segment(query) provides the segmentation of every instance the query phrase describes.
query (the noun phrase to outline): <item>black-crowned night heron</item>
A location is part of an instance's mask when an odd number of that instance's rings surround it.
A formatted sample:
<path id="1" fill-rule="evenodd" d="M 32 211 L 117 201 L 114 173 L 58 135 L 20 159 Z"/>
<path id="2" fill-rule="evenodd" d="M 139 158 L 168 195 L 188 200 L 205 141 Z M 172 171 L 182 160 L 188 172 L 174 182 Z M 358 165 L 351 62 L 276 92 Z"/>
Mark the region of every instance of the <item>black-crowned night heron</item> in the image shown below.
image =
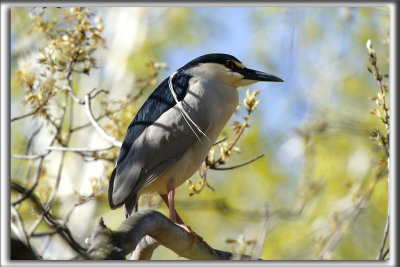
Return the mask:
<path id="1" fill-rule="evenodd" d="M 116 165 L 109 182 L 108 198 L 110 207 L 114 209 L 124 205 L 127 218 L 137 209 L 137 201 L 140 194 L 157 192 L 169 208 L 169 216 L 172 221 L 179 224 L 190 232 L 175 210 L 174 205 L 175 188 L 182 184 L 196 172 L 204 161 L 210 149 L 238 105 L 238 87 L 252 84 L 258 81 L 265 81 L 282 82 L 281 79 L 270 74 L 246 68 L 237 58 L 227 54 L 206 54 L 191 61 L 179 69 L 159 85 L 142 106 L 129 126 L 118 157 Z"/>

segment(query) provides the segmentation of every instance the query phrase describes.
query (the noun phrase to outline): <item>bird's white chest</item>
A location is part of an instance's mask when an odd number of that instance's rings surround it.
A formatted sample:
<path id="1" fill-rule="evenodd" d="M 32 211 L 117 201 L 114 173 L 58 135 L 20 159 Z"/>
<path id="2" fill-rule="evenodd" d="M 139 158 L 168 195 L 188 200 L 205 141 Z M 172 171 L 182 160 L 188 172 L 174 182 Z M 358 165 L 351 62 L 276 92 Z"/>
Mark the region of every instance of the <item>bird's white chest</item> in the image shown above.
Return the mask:
<path id="1" fill-rule="evenodd" d="M 186 109 L 189 114 L 192 114 L 193 120 L 206 120 L 209 124 L 207 131 L 212 137 L 217 138 L 223 128 L 236 109 L 238 102 L 238 93 L 236 88 L 222 84 L 213 82 L 203 82 L 199 80 L 192 79 L 190 82 L 189 90 L 182 102 L 182 107 Z"/>
<path id="2" fill-rule="evenodd" d="M 184 99 L 178 104 L 179 108 L 183 108 L 193 122 L 199 125 L 208 125 L 207 129 L 201 129 L 207 137 L 195 129 L 193 129 L 200 139 L 187 149 L 183 156 L 166 171 L 144 190 L 144 192 L 153 192 L 166 193 L 166 185 L 170 179 L 174 179 L 176 188 L 188 179 L 198 170 L 205 158 L 226 124 L 236 109 L 238 102 L 238 93 L 236 88 L 222 84 L 200 81 L 202 80 L 191 79 L 189 89 Z M 194 134 L 193 131 L 187 134 Z"/>

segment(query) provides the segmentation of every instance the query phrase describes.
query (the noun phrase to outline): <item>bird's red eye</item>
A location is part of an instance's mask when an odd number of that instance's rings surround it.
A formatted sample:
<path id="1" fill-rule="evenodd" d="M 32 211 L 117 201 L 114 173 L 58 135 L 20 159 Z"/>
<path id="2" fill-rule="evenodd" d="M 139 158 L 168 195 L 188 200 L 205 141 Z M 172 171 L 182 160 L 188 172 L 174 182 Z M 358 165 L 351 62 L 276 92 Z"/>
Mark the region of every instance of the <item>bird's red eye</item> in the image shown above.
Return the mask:
<path id="1" fill-rule="evenodd" d="M 234 67 L 234 62 L 230 60 L 228 60 L 225 65 L 227 65 L 225 66 L 229 69 L 233 69 Z"/>

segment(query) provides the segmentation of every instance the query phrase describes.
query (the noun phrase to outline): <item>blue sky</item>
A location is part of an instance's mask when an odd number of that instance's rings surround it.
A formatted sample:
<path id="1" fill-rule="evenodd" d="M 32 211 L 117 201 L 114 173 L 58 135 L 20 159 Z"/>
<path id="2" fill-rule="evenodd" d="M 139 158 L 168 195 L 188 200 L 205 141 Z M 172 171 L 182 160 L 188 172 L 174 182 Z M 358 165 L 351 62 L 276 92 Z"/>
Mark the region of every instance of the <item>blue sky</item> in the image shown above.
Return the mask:
<path id="1" fill-rule="evenodd" d="M 266 104 L 268 105 L 270 110 L 278 111 L 282 105 L 284 98 L 287 93 L 282 92 L 291 80 L 286 80 L 285 73 L 278 71 L 286 68 L 283 66 L 289 64 L 285 54 L 281 54 L 281 62 L 271 62 L 278 69 L 270 70 L 266 69 L 258 58 L 253 46 L 255 32 L 251 20 L 254 10 L 253 8 L 224 7 L 222 8 L 207 8 L 196 8 L 196 12 L 204 16 L 209 17 L 218 28 L 218 33 L 203 39 L 200 44 L 193 47 L 184 48 L 180 47 L 172 47 L 162 59 L 169 63 L 170 69 L 176 69 L 182 66 L 190 60 L 202 54 L 219 52 L 231 54 L 243 62 L 247 67 L 268 72 L 277 76 L 285 80 L 285 84 L 273 83 L 259 83 L 249 88 L 264 90 L 260 96 L 263 100 L 261 105 L 259 109 L 267 114 L 267 110 L 261 107 Z M 272 37 L 287 42 L 291 37 L 291 33 L 284 31 L 285 25 L 278 22 L 276 26 L 276 32 L 271 33 Z M 280 119 L 274 120 L 275 116 L 264 116 L 266 128 L 275 128 Z M 277 53 L 282 53 L 277 49 L 285 45 L 271 49 L 276 49 Z M 246 89 L 239 89 L 244 94 Z M 289 121 L 298 124 L 294 119 Z M 275 33 L 280 31 L 280 36 Z M 294 126 L 290 122 L 290 127 Z M 268 49 L 268 43 L 265 48 Z M 273 98 L 273 101 L 267 101 Z M 275 61 L 275 58 L 270 59 Z"/>

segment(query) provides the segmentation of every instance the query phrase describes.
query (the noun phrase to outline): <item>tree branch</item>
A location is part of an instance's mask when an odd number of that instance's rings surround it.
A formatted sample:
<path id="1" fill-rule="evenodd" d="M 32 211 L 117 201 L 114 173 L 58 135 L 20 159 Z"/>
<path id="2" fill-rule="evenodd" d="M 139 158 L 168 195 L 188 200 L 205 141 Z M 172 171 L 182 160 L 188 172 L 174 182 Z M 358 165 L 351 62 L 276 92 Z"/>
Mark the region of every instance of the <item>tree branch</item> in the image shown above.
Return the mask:
<path id="1" fill-rule="evenodd" d="M 30 193 L 27 189 L 17 184 L 18 183 L 11 182 L 11 189 L 17 192 L 22 194 L 30 199 L 34 204 L 34 206 L 40 214 L 44 216 L 45 220 L 52 228 L 56 230 L 63 240 L 67 242 L 72 249 L 79 254 L 82 258 L 86 259 L 87 255 L 84 252 L 84 248 L 77 242 L 75 240 L 72 236 L 68 228 L 64 225 L 60 224 L 58 220 L 57 220 L 50 214 L 49 210 L 45 209 L 38 198 L 34 194 Z"/>
<path id="2" fill-rule="evenodd" d="M 154 210 L 144 210 L 136 213 L 123 222 L 117 231 L 113 232 L 105 226 L 103 220 L 101 219 L 89 241 L 90 245 L 88 252 L 89 257 L 96 260 L 105 259 L 125 259 L 125 255 L 133 251 L 144 242 L 148 243 L 150 247 L 155 246 L 154 242 L 148 239 L 140 243 L 143 238 L 147 235 L 149 236 L 167 248 L 175 252 L 178 256 L 193 260 L 228 260 L 234 257 L 233 253 L 218 250 L 210 251 L 204 243 L 198 239 L 194 240 L 185 230 L 171 221 L 165 216 L 159 212 Z M 151 252 L 152 248 L 142 248 L 140 253 L 145 259 Z M 242 255 L 237 258 L 250 260 L 251 256 Z"/>
<path id="3" fill-rule="evenodd" d="M 83 105 L 85 103 L 83 99 L 79 98 L 75 93 L 72 88 L 71 78 L 72 78 L 73 67 L 75 64 L 77 60 L 79 48 L 74 54 L 73 58 L 69 64 L 68 65 L 66 74 L 67 88 L 68 91 L 71 98 L 72 99 L 79 104 Z"/>
<path id="4" fill-rule="evenodd" d="M 49 197 L 46 204 L 47 207 L 50 207 L 52 202 L 54 199 L 58 191 L 59 185 L 61 180 L 62 172 L 64 165 L 65 156 L 65 152 L 64 150 L 61 154 L 60 162 L 58 166 L 58 169 L 56 179 L 54 186 L 53 186 Z M 73 104 L 71 100 L 70 105 L 70 109 L 68 129 L 70 129 L 72 124 L 73 114 Z M 65 111 L 67 107 L 68 98 L 66 97 L 65 97 L 62 105 L 62 109 Z M 66 144 L 68 144 L 70 139 L 71 134 L 68 130 L 65 138 L 66 140 Z"/>
<path id="5" fill-rule="evenodd" d="M 42 166 L 44 159 L 44 157 L 40 157 L 40 159 L 37 166 L 35 171 L 34 182 L 31 188 L 25 192 L 21 198 L 11 203 L 14 206 L 20 203 L 31 196 L 31 195 L 35 189 L 37 187 L 40 176 L 40 171 L 41 173 Z"/>
<path id="6" fill-rule="evenodd" d="M 46 152 L 41 154 L 31 155 L 25 155 L 15 154 L 11 154 L 11 157 L 14 158 L 21 159 L 32 160 L 42 158 L 46 156 L 48 153 L 49 155 L 49 151 Z"/>
<path id="7" fill-rule="evenodd" d="M 137 245 L 135 249 L 132 253 L 131 260 L 150 260 L 154 251 L 160 244 L 158 241 L 151 237 L 147 235 L 146 236 L 142 238 L 140 242 Z"/>
<path id="8" fill-rule="evenodd" d="M 115 146 L 111 146 L 104 148 L 100 148 L 94 149 L 96 148 L 77 147 L 63 147 L 49 146 L 45 149 L 56 151 L 62 151 L 67 152 L 65 151 L 74 152 L 86 152 L 90 153 L 95 152 L 99 152 L 109 150 L 113 148 Z"/>
<path id="9" fill-rule="evenodd" d="M 50 153 L 48 150 L 47 152 L 39 155 L 39 161 L 35 171 L 34 182 L 32 186 L 23 197 L 22 197 L 18 200 L 12 203 L 14 206 L 20 203 L 27 198 L 31 196 L 32 192 L 34 191 L 38 184 L 40 175 L 42 169 L 42 165 L 44 161 L 44 157 L 48 155 Z M 56 126 L 55 124 L 56 130 L 53 136 L 50 141 L 49 146 L 52 146 L 57 138 L 57 137 L 60 132 L 65 116 L 66 106 L 67 100 L 67 96 L 64 97 L 63 105 L 61 110 L 60 121 Z M 31 157 L 33 158 L 31 159 L 36 159 L 36 155 Z"/>
<path id="10" fill-rule="evenodd" d="M 38 112 L 46 105 L 48 101 L 52 96 L 52 94 L 49 94 L 46 98 L 38 107 L 31 111 L 25 114 L 11 118 L 11 123 L 16 121 L 33 115 Z"/>
<path id="11" fill-rule="evenodd" d="M 101 135 L 115 146 L 120 147 L 122 146 L 122 142 L 119 141 L 115 138 L 107 133 L 106 132 L 98 123 L 95 119 L 92 113 L 91 106 L 90 95 L 88 94 L 86 94 L 84 100 L 85 105 L 86 107 L 86 111 L 91 123 L 95 128 Z"/>
<path id="12" fill-rule="evenodd" d="M 227 137 L 226 136 L 222 138 L 221 139 L 216 141 L 213 145 L 214 146 L 215 146 L 227 140 Z"/>
<path id="13" fill-rule="evenodd" d="M 251 163 L 264 156 L 264 154 L 261 154 L 247 161 L 240 164 L 228 167 L 220 167 L 210 166 L 209 168 L 213 170 L 231 170 L 237 168 L 239 168 Z"/>
<path id="14" fill-rule="evenodd" d="M 386 249 L 383 254 L 382 259 L 384 260 L 389 253 L 389 247 L 387 248 Z"/>
<path id="15" fill-rule="evenodd" d="M 12 217 L 16 222 L 17 223 L 15 227 L 11 227 L 17 231 L 16 233 L 20 238 L 21 241 L 29 248 L 31 248 L 30 240 L 28 236 L 21 218 L 17 210 L 14 206 L 11 206 Z M 11 221 L 11 226 L 13 226 L 13 221 Z"/>
<path id="16" fill-rule="evenodd" d="M 341 227 L 335 231 L 326 243 L 320 253 L 318 257 L 319 260 L 326 260 L 328 255 L 331 253 L 343 236 L 351 227 L 357 219 L 361 213 L 365 206 L 367 201 L 369 200 L 375 188 L 377 182 L 377 178 L 375 178 L 370 185 L 368 191 L 364 195 L 360 197 L 360 200 L 356 203 L 352 212 L 349 216 L 348 221 L 343 223 Z"/>
<path id="17" fill-rule="evenodd" d="M 389 214 L 388 214 L 385 228 L 382 242 L 380 248 L 379 253 L 377 259 L 378 260 L 383 260 L 385 258 L 386 254 L 384 250 L 386 243 L 389 231 Z"/>

